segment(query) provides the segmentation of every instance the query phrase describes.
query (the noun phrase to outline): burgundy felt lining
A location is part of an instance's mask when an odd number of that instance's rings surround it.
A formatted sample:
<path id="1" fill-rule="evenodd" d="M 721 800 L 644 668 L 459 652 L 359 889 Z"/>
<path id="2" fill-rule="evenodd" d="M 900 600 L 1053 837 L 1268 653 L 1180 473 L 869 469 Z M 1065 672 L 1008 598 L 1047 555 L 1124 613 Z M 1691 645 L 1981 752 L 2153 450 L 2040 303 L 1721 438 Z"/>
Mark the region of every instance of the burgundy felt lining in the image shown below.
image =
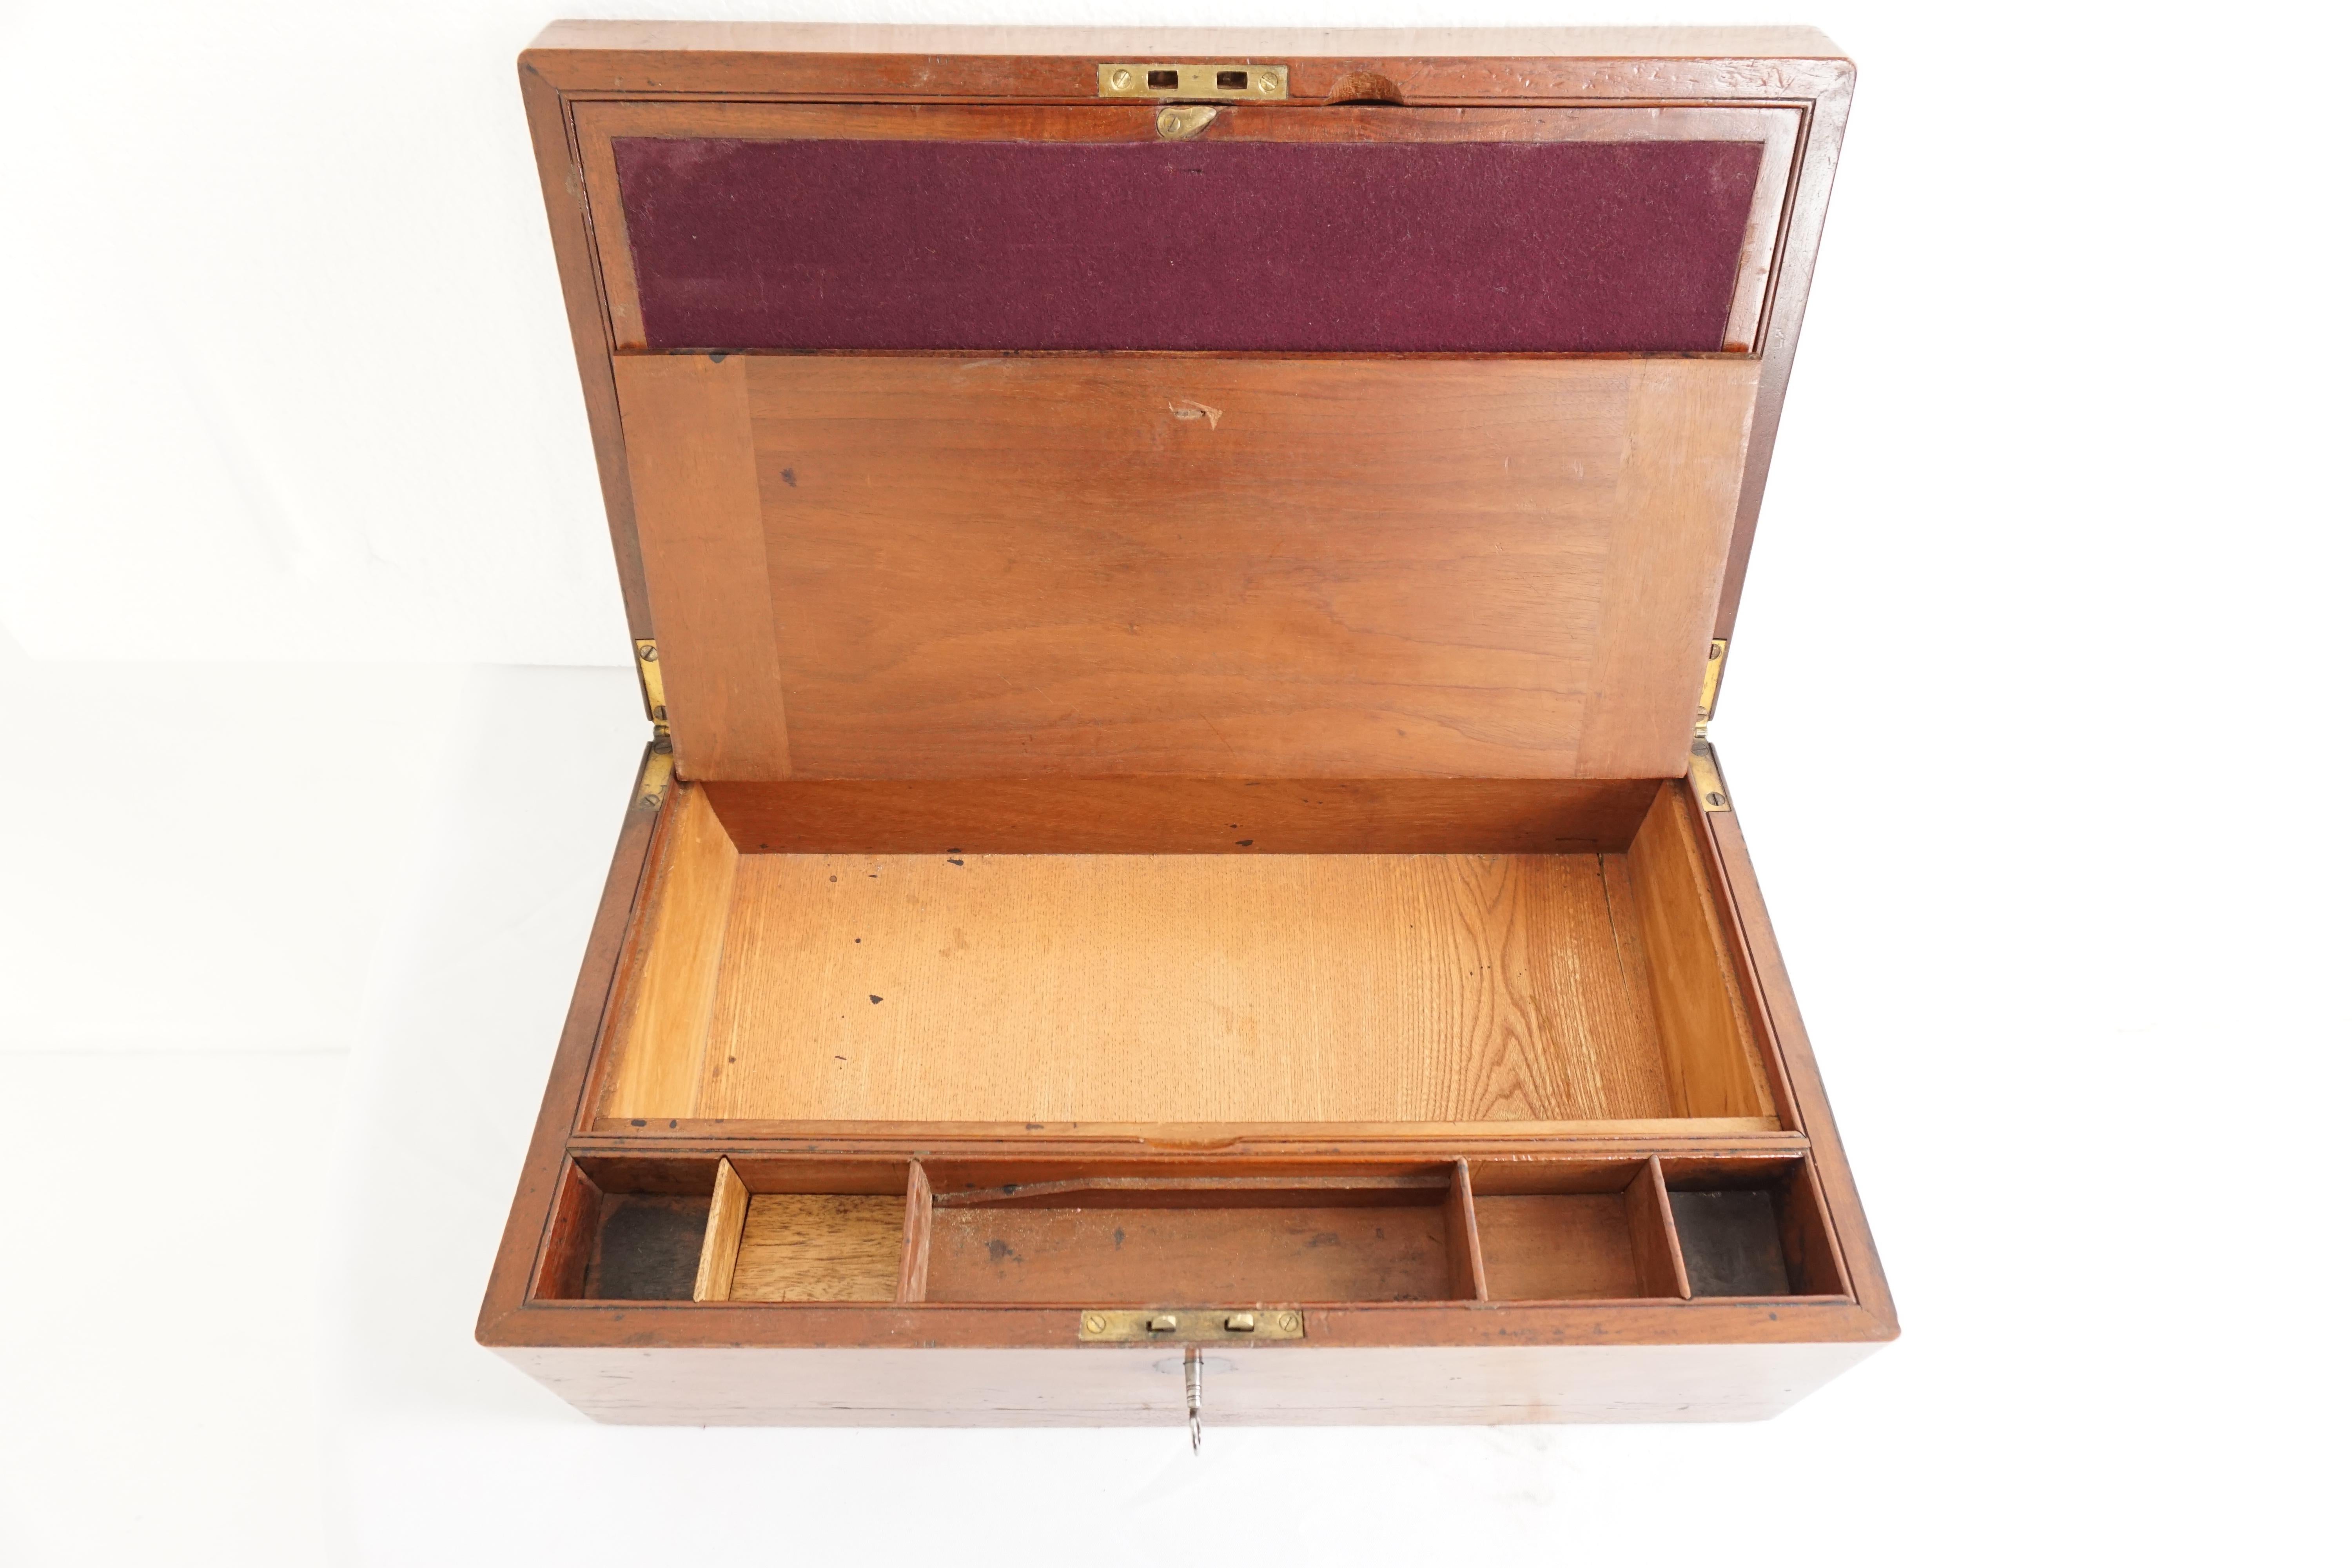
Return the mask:
<path id="1" fill-rule="evenodd" d="M 653 349 L 1129 350 L 1475 352 L 1677 352 L 1721 348 L 1762 149 L 1751 142 L 1391 143 L 1085 143 L 630 138 L 614 143 L 646 340 Z"/>

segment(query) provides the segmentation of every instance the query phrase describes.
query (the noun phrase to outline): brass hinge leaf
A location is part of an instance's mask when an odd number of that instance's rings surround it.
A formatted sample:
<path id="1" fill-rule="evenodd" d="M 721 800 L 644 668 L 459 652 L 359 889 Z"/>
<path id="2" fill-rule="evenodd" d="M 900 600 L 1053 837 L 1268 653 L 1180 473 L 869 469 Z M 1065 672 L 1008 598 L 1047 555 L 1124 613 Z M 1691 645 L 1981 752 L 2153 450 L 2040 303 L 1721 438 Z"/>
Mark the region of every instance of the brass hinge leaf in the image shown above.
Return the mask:
<path id="1" fill-rule="evenodd" d="M 667 734 L 668 720 L 656 639 L 635 639 L 635 662 L 646 714 L 659 734 Z"/>
<path id="2" fill-rule="evenodd" d="M 1694 731 L 1696 736 L 1704 737 L 1717 704 L 1728 647 L 1727 639 L 1717 638 L 1710 642 L 1703 677 Z"/>

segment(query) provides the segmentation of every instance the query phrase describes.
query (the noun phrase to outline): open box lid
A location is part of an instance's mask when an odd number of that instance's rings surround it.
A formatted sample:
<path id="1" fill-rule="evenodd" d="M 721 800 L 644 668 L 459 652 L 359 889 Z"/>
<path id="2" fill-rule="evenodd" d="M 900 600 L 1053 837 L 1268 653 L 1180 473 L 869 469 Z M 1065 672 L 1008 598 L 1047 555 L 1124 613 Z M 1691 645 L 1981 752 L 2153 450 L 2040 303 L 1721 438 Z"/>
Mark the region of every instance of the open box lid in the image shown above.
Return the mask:
<path id="1" fill-rule="evenodd" d="M 715 780 L 1196 776 L 1276 778 L 1646 778 L 1681 775 L 1728 637 L 1851 89 L 1851 65 L 1805 29 L 1249 34 L 564 23 L 523 56 L 523 75 L 641 667 L 683 775 Z"/>

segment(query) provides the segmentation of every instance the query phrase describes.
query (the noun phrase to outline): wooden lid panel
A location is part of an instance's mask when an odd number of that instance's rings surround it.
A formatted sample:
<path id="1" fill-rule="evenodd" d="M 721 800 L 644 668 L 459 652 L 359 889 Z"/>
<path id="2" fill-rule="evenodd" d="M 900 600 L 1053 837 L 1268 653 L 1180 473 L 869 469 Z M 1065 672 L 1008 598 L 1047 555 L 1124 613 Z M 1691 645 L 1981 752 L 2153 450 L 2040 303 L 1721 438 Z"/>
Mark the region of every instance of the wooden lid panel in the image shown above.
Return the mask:
<path id="1" fill-rule="evenodd" d="M 1017 357 L 626 356 L 615 363 L 639 534 L 681 771 L 709 779 L 1108 776 L 1629 778 L 1681 773 L 1737 501 L 1758 372 L 1750 359 L 1305 360 L 1128 356 Z"/>

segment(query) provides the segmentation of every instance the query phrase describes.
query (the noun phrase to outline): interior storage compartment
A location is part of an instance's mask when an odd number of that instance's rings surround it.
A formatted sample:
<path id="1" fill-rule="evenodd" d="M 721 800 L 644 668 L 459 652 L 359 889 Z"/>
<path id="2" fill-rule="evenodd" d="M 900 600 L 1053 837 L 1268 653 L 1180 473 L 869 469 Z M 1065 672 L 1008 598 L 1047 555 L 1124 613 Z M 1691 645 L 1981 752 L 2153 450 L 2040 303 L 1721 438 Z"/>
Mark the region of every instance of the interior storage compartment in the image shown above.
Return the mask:
<path id="1" fill-rule="evenodd" d="M 1693 1291 L 1682 1266 L 1668 1195 L 1656 1159 L 1643 1162 L 1486 1168 L 1475 1178 L 1475 1213 L 1488 1299 L 1552 1300 L 1653 1297 L 1687 1299 Z"/>
<path id="2" fill-rule="evenodd" d="M 929 1193 L 919 1163 L 894 1161 L 812 1167 L 749 1163 L 749 1182 L 734 1162 L 721 1159 L 718 1165 L 691 1299 L 708 1301 L 882 1301 L 919 1299 L 919 1275 L 909 1275 L 910 1261 L 919 1247 L 919 1228 L 909 1218 L 929 1209 Z"/>
<path id="3" fill-rule="evenodd" d="M 1343 786 L 1270 785 L 1255 799 L 1160 793 L 1161 814 L 1108 829 L 1074 796 L 998 816 L 993 830 L 908 791 L 872 790 L 882 801 L 781 787 L 680 785 L 657 856 L 654 893 L 604 1059 L 601 1117 L 611 1131 L 672 1121 L 980 1127 L 1013 1134 L 1053 1124 L 1153 1127 L 1313 1122 L 1378 1126 L 1703 1120 L 1728 1131 L 1777 1129 L 1777 1103 L 1683 784 L 1637 781 L 1603 786 L 1537 784 L 1370 802 Z M 1052 853 L 1053 845 L 1146 840 L 1154 826 L 1189 851 L 1221 831 L 1223 853 Z M 931 843 L 923 854 L 824 847 Z M 1360 853 L 1360 846 L 1400 842 L 1418 853 Z"/>
<path id="4" fill-rule="evenodd" d="M 751 1156 L 711 1160 L 593 1155 L 570 1168 L 536 1294 L 543 1299 L 760 1302 L 914 1302 L 1175 1308 L 1456 1300 L 1549 1301 L 1850 1295 L 1808 1163 L 1781 1157 L 1521 1159 L 1298 1168 L 1235 1175 L 1214 1159 L 1145 1163 Z"/>
<path id="5" fill-rule="evenodd" d="M 1743 1162 L 1671 1162 L 1664 1167 L 1673 1221 L 1692 1296 L 1708 1297 L 1846 1296 L 1852 1289 L 1834 1244 L 1829 1218 L 1809 1162 L 1801 1161 Z"/>
<path id="6" fill-rule="evenodd" d="M 542 1300 L 684 1300 L 693 1299 L 711 1200 L 708 1183 L 710 1162 L 615 1162 L 599 1172 L 601 1183 L 576 1163 L 566 1168 L 549 1244 L 543 1255 L 533 1294 Z"/>
<path id="7" fill-rule="evenodd" d="M 932 1209 L 926 1300 L 977 1302 L 1060 1302 L 1105 1306 L 1391 1301 L 1475 1299 L 1475 1239 L 1458 1208 L 1455 1176 L 1444 1170 L 1385 1175 L 1329 1177 L 1054 1177 L 940 1193 Z"/>

